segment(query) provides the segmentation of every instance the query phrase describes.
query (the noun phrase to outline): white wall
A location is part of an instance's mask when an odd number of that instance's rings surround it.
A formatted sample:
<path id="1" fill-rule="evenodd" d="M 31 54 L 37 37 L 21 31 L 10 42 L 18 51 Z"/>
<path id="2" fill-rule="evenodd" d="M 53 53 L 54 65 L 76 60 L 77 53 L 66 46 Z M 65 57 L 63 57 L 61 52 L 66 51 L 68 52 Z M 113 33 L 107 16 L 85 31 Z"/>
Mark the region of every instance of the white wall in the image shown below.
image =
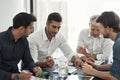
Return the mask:
<path id="1" fill-rule="evenodd" d="M 99 15 L 100 14 L 105 11 L 112 11 L 116 12 L 120 17 L 120 10 L 119 3 L 120 5 L 120 0 L 68 0 L 68 35 L 67 33 L 68 37 L 68 42 L 74 51 L 76 51 L 78 36 L 81 30 L 85 28 L 89 28 L 89 24 L 88 26 L 90 16 L 97 14 Z"/>
<path id="2" fill-rule="evenodd" d="M 25 11 L 24 6 L 24 0 L 0 0 L 0 32 L 4 30 L 8 29 L 8 27 L 12 25 L 12 18 L 18 13 L 22 11 L 22 12 Z"/>

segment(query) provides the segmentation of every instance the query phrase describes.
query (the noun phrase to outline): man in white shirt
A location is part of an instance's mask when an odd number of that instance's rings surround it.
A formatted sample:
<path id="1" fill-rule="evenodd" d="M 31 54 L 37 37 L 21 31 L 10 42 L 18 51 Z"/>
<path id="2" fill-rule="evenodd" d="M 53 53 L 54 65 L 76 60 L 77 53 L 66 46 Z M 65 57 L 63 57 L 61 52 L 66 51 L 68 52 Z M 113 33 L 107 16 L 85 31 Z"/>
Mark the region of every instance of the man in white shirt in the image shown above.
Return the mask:
<path id="1" fill-rule="evenodd" d="M 48 69 L 46 70 L 50 73 L 48 74 L 51 74 L 51 71 L 54 65 L 54 61 L 51 55 L 52 55 L 57 48 L 60 48 L 63 52 L 65 56 L 67 59 L 72 61 L 76 67 L 78 67 L 82 64 L 81 63 L 80 59 L 76 56 L 75 55 L 77 54 L 75 54 L 67 43 L 64 37 L 59 31 L 59 30 L 61 27 L 62 18 L 60 14 L 56 12 L 49 14 L 46 24 L 46 27 L 40 31 L 37 31 L 35 32 L 31 35 L 30 36 L 28 39 L 30 44 L 30 50 L 33 58 L 37 65 L 43 68 L 44 69 Z"/>
<path id="2" fill-rule="evenodd" d="M 78 43 L 77 52 L 83 54 L 88 58 L 92 58 L 96 60 L 105 61 L 107 61 L 112 53 L 112 48 L 113 42 L 112 40 L 103 38 L 104 37 L 100 34 L 100 30 L 99 28 L 96 24 L 95 20 L 98 16 L 99 15 L 95 15 L 91 17 L 90 20 L 89 24 L 90 28 L 88 29 L 84 29 L 80 32 L 78 40 Z M 85 57 L 84 58 L 85 60 Z"/>

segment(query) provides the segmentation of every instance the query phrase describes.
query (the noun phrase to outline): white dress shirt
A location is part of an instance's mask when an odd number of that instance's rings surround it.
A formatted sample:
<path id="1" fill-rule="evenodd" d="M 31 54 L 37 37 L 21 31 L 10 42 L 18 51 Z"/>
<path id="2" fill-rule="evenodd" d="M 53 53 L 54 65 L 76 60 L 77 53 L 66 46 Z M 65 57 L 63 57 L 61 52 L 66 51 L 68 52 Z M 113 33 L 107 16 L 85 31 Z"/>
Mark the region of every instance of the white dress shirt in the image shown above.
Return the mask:
<path id="1" fill-rule="evenodd" d="M 73 55 L 75 55 L 75 53 L 73 53 L 72 49 L 70 47 L 67 43 L 63 35 L 62 35 L 59 31 L 55 37 L 54 36 L 50 42 L 47 37 L 45 32 L 45 28 L 40 31 L 37 31 L 32 34 L 28 37 L 29 45 L 31 53 L 32 56 L 35 62 L 39 60 L 40 60 L 44 61 L 46 57 L 46 56 L 50 56 L 54 53 L 57 48 L 60 48 L 61 50 L 64 54 L 66 58 L 70 60 Z"/>
<path id="2" fill-rule="evenodd" d="M 104 61 L 109 59 L 110 55 L 112 55 L 113 50 L 112 52 L 113 41 L 109 39 L 103 38 L 102 34 L 101 36 L 100 34 L 99 36 L 95 38 L 96 37 L 91 36 L 90 31 L 89 29 L 84 29 L 80 32 L 78 40 L 78 46 L 83 47 L 85 49 L 87 49 L 85 50 L 89 53 L 97 54 L 97 60 L 101 60 Z"/>

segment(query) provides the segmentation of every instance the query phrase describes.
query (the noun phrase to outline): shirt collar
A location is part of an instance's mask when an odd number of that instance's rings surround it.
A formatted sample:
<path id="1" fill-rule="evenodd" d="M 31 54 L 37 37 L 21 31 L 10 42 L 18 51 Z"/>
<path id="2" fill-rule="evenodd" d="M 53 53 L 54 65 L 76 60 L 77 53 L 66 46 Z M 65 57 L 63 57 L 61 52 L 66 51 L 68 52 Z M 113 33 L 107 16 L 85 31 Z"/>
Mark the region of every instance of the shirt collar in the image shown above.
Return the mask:
<path id="1" fill-rule="evenodd" d="M 12 26 L 10 27 L 9 27 L 7 31 L 9 36 L 10 41 L 15 41 L 14 37 L 11 30 L 12 30 Z M 23 36 L 18 40 L 22 39 L 23 41 L 23 37 L 24 37 L 26 36 Z"/>
<path id="2" fill-rule="evenodd" d="M 9 36 L 9 39 L 12 41 L 14 41 L 14 37 L 11 30 L 12 28 L 13 27 L 9 27 L 7 31 Z"/>
<path id="3" fill-rule="evenodd" d="M 120 32 L 119 32 L 116 37 L 115 42 L 120 36 Z"/>
<path id="4" fill-rule="evenodd" d="M 45 30 L 45 27 L 42 32 L 43 32 L 42 35 L 43 33 L 43 38 L 44 40 L 48 40 Z"/>
<path id="5" fill-rule="evenodd" d="M 45 30 L 45 27 L 42 31 L 43 36 L 43 40 L 48 40 Z M 52 37 L 52 39 L 55 39 L 58 34 L 58 33 L 54 36 L 56 37 Z"/>

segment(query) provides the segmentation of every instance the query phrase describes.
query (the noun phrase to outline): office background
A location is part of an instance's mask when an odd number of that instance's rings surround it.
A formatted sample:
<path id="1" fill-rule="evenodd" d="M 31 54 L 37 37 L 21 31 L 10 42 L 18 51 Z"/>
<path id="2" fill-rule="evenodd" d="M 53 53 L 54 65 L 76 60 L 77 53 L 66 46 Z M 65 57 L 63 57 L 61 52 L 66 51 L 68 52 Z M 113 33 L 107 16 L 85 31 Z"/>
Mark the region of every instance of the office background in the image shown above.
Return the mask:
<path id="1" fill-rule="evenodd" d="M 90 26 L 88 25 L 90 16 L 94 15 L 95 14 L 99 14 L 103 12 L 104 11 L 115 11 L 119 16 L 120 14 L 120 10 L 119 3 L 120 5 L 120 0 L 0 0 L 0 32 L 5 30 L 10 26 L 12 25 L 12 19 L 18 12 L 22 12 L 24 11 L 29 13 L 33 12 L 37 17 L 37 23 L 35 25 L 35 30 L 39 30 L 45 27 L 46 20 L 49 13 L 57 11 L 58 12 L 62 15 L 63 19 L 62 27 L 60 31 L 64 34 L 73 50 L 74 51 L 75 51 L 77 43 L 78 36 L 80 31 L 84 28 L 88 28 Z"/>

